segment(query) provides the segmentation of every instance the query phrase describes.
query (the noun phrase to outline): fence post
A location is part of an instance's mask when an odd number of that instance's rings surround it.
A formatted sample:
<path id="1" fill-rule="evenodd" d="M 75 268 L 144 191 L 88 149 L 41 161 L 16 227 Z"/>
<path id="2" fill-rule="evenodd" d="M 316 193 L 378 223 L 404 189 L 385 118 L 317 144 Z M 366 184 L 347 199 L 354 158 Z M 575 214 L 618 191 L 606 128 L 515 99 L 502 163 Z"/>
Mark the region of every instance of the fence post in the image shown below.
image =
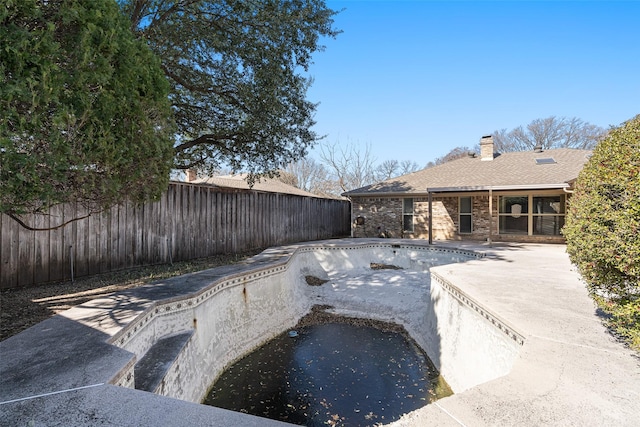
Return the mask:
<path id="1" fill-rule="evenodd" d="M 69 248 L 70 269 L 71 281 L 72 283 L 74 283 L 74 260 L 73 245 L 70 245 Z"/>

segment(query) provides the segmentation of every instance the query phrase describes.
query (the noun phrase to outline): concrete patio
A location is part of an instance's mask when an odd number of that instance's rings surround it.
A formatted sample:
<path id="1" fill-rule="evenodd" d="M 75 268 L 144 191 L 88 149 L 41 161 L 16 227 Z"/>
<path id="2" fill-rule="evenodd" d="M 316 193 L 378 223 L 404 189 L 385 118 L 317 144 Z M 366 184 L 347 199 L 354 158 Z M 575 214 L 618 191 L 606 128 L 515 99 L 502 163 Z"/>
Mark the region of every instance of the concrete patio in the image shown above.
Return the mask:
<path id="1" fill-rule="evenodd" d="M 465 293 L 507 321 L 525 337 L 525 343 L 510 374 L 435 403 L 408 415 L 395 425 L 410 426 L 435 425 L 493 426 L 638 426 L 640 418 L 640 356 L 615 340 L 602 325 L 592 301 L 588 296 L 584 284 L 569 261 L 564 245 L 514 245 L 483 247 L 489 257 L 483 260 L 437 267 L 433 270 L 461 288 Z"/>

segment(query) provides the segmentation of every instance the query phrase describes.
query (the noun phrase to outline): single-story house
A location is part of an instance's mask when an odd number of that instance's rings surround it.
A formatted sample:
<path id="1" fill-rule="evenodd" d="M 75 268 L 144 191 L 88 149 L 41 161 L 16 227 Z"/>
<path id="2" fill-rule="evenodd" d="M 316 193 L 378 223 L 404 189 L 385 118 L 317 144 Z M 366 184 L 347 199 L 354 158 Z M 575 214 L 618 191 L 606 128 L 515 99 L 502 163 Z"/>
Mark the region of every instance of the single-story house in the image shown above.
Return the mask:
<path id="1" fill-rule="evenodd" d="M 571 186 L 591 154 L 591 150 L 567 149 L 543 150 L 539 148 L 525 152 L 495 153 L 492 136 L 484 136 L 480 142 L 480 157 L 475 154 L 426 169 L 343 193 L 352 203 L 352 236 L 357 237 L 374 237 L 378 236 L 435 239 L 440 240 L 473 240 L 539 242 L 564 242 L 561 232 L 567 209 L 567 200 L 571 194 Z"/>

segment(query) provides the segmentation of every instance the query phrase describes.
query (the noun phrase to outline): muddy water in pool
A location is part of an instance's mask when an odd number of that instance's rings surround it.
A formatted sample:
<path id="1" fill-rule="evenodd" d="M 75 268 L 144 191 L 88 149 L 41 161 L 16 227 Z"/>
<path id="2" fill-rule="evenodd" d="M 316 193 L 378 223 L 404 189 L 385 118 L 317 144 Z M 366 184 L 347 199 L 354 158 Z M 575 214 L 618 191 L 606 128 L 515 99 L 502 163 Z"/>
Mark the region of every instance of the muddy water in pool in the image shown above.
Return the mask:
<path id="1" fill-rule="evenodd" d="M 363 426 L 383 424 L 399 419 L 403 415 L 452 392 L 425 355 L 416 345 L 401 334 L 367 326 L 360 326 L 344 323 L 326 323 L 302 327 L 282 334 L 227 369 L 215 383 L 203 403 L 224 408 L 296 424 L 311 426 Z"/>

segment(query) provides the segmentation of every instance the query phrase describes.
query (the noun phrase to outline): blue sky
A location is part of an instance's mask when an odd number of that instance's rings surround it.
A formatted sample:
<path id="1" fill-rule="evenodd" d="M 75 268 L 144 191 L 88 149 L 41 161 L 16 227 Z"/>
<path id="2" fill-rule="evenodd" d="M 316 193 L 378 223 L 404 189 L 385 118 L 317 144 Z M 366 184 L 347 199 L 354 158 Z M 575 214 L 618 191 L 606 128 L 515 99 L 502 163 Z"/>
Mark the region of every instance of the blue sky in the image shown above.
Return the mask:
<path id="1" fill-rule="evenodd" d="M 640 1 L 378 1 L 368 0 L 328 1 L 326 5 L 335 10 L 345 9 L 335 18 L 336 27 L 344 31 L 334 40 L 325 40 L 326 51 L 316 53 L 309 73 L 315 80 L 308 92 L 309 99 L 320 104 L 317 110 L 315 131 L 326 136 L 324 143 L 352 144 L 364 148 L 368 143 L 378 163 L 388 159 L 415 161 L 421 166 L 459 146 L 475 146 L 481 136 L 503 128 L 509 129 L 549 116 L 577 117 L 587 122 L 604 127 L 619 124 L 640 112 Z M 318 157 L 318 149 L 313 149 L 312 156 Z"/>

